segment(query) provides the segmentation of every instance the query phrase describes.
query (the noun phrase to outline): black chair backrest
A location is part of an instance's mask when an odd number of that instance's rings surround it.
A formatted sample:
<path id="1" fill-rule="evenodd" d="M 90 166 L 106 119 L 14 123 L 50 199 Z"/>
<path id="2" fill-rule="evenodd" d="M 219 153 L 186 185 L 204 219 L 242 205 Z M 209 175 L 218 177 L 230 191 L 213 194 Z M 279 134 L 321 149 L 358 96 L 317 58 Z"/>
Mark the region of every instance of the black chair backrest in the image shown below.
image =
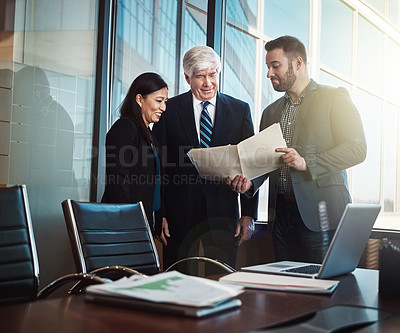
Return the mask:
<path id="1" fill-rule="evenodd" d="M 68 199 L 62 202 L 63 211 L 70 239 L 77 272 L 87 273 L 102 267 L 119 265 L 131 268 L 148 275 L 155 274 L 161 271 L 157 252 L 148 222 L 141 202 L 134 204 L 113 204 L 80 202 Z"/>
<path id="2" fill-rule="evenodd" d="M 0 188 L 0 304 L 22 301 L 34 300 L 38 291 L 39 279 L 39 268 L 28 200 L 25 185 L 18 185 L 10 187 L 4 187 Z"/>

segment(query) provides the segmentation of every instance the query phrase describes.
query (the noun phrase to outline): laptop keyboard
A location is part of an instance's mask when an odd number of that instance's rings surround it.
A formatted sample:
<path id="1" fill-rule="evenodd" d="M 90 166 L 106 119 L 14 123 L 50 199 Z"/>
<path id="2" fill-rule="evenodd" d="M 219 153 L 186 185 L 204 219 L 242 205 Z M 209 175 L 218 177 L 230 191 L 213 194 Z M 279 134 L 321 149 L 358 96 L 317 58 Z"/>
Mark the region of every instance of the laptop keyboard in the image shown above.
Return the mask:
<path id="1" fill-rule="evenodd" d="M 306 265 L 308 266 L 303 266 L 284 270 L 284 272 L 290 272 L 308 274 L 315 274 L 319 272 L 321 265 Z"/>

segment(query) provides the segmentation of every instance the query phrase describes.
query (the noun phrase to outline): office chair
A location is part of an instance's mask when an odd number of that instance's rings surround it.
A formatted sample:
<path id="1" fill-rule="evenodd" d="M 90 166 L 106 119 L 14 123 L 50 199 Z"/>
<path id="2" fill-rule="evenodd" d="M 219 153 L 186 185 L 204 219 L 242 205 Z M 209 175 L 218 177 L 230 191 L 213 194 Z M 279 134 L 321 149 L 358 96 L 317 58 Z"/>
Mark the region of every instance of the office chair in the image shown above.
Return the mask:
<path id="1" fill-rule="evenodd" d="M 127 275 L 140 273 L 144 275 L 153 275 L 160 271 L 159 259 L 142 203 L 132 204 L 117 204 L 81 202 L 68 199 L 62 202 L 63 211 L 72 248 L 76 268 L 78 272 L 95 274 L 113 279 L 120 274 Z"/>
<path id="2" fill-rule="evenodd" d="M 72 281 L 84 281 L 88 284 L 99 283 L 105 283 L 99 277 L 88 274 L 71 274 L 63 276 L 54 281 L 39 291 L 39 266 L 27 194 L 25 185 L 18 185 L 10 187 L 0 187 L 0 304 L 8 304 L 45 298 L 55 290 L 65 284 Z"/>
<path id="3" fill-rule="evenodd" d="M 115 271 L 126 270 L 124 275 L 135 274 L 152 275 L 160 272 L 160 266 L 158 254 L 147 218 L 142 203 L 132 204 L 118 204 L 81 202 L 68 199 L 62 202 L 62 206 L 74 257 L 76 268 L 78 272 L 95 274 L 104 277 L 108 277 L 107 273 L 110 269 Z M 192 257 L 183 259 L 165 270 L 177 269 L 180 263 L 193 260 L 212 263 L 230 273 L 235 271 L 232 267 L 209 258 L 201 257 Z M 112 275 L 110 279 L 116 279 Z"/>

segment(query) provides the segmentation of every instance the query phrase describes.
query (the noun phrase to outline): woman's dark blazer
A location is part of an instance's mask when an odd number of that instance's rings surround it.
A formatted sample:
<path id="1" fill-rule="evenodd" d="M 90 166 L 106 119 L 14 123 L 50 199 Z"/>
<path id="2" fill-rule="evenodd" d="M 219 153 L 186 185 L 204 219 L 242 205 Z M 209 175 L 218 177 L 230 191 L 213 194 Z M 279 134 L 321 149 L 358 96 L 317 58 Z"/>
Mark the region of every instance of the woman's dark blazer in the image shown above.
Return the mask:
<path id="1" fill-rule="evenodd" d="M 153 221 L 153 204 L 157 173 L 156 161 L 153 149 L 146 139 L 140 132 L 138 125 L 132 119 L 120 117 L 113 125 L 107 134 L 106 139 L 106 180 L 105 191 L 102 200 L 105 203 L 136 203 L 142 200 L 149 223 L 152 227 Z"/>

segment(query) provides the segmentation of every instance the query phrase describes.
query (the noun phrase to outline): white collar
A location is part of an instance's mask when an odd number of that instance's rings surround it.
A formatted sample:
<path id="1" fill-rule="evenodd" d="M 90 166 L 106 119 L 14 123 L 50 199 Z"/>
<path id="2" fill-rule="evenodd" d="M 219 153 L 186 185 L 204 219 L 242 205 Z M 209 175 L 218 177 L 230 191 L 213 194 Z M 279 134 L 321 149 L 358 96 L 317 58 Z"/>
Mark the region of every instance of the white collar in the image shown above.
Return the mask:
<path id="1" fill-rule="evenodd" d="M 203 102 L 201 101 L 203 100 L 199 100 L 193 95 L 195 94 L 192 94 L 193 98 L 193 101 L 194 105 L 198 105 Z M 216 105 L 216 103 L 217 93 L 210 101 L 209 99 L 210 104 L 214 106 Z"/>

